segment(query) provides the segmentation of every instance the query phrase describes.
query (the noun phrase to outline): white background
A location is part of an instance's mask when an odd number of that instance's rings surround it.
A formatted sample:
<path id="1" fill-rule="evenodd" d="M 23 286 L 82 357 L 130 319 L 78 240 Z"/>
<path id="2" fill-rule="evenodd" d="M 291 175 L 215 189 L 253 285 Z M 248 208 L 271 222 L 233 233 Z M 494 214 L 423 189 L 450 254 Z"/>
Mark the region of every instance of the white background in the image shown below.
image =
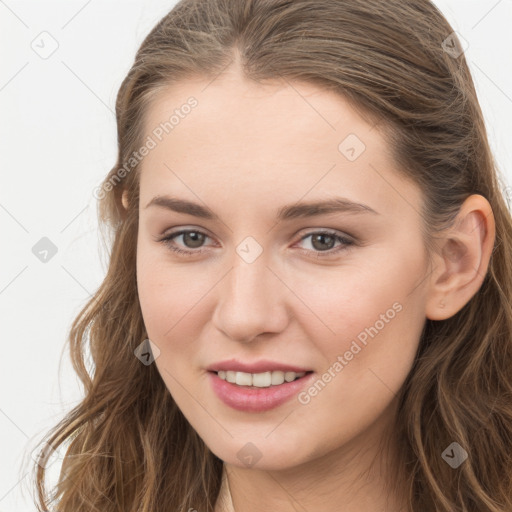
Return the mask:
<path id="1" fill-rule="evenodd" d="M 106 269 L 106 258 L 97 232 L 96 201 L 91 193 L 115 163 L 117 147 L 114 108 L 117 91 L 145 35 L 174 4 L 173 0 L 88 0 L 44 1 L 0 0 L 0 32 L 2 55 L 0 70 L 0 154 L 1 162 L 0 219 L 1 233 L 0 300 L 2 343 L 0 378 L 0 512 L 35 511 L 28 487 L 26 460 L 36 441 L 80 400 L 81 388 L 72 370 L 67 349 L 63 350 L 70 324 L 90 295 L 100 284 Z M 512 153 L 510 147 L 512 132 L 512 0 L 436 0 L 437 4 L 453 26 L 469 43 L 466 55 L 474 77 L 489 131 L 490 141 L 506 183 L 512 184 Z M 48 237 L 58 248 L 57 254 L 45 264 L 35 257 L 31 248 L 43 237 Z M 46 30 L 58 44 L 58 49 L 47 59 L 42 58 L 31 48 L 45 38 L 45 49 L 52 47 L 50 36 L 39 36 Z"/>

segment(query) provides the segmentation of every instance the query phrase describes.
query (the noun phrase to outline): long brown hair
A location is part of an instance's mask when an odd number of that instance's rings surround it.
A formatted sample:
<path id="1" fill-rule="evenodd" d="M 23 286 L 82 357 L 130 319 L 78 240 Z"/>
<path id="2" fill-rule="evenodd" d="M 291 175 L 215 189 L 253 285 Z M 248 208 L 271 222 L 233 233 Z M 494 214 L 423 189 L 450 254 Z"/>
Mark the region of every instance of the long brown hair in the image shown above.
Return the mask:
<path id="1" fill-rule="evenodd" d="M 400 447 L 396 486 L 406 492 L 411 512 L 444 511 L 511 512 L 512 506 L 512 221 L 502 190 L 503 179 L 491 153 L 484 120 L 461 44 L 443 15 L 429 0 L 182 0 L 157 24 L 143 42 L 117 96 L 118 158 L 102 184 L 99 203 L 100 228 L 109 236 L 109 268 L 101 286 L 72 323 L 68 339 L 73 366 L 84 386 L 85 397 L 43 440 L 55 449 L 69 443 L 52 497 L 52 511 L 150 512 L 199 510 L 212 511 L 220 488 L 222 461 L 209 450 L 176 406 L 154 364 L 144 366 L 133 353 L 147 337 L 137 294 L 135 265 L 138 224 L 139 165 L 125 166 L 144 143 L 142 126 L 149 103 L 168 84 L 192 77 L 215 78 L 237 58 L 246 76 L 255 81 L 278 79 L 308 82 L 343 95 L 363 117 L 376 125 L 389 144 L 398 170 L 421 186 L 425 200 L 424 219 L 431 241 L 438 231 L 450 225 L 464 200 L 474 192 L 488 199 L 495 217 L 496 239 L 487 274 L 480 289 L 456 315 L 444 321 L 426 320 L 414 365 L 400 393 L 395 432 Z M 38 510 L 48 510 L 44 463 L 44 452 L 34 472 Z M 468 452 L 468 459 L 455 470 L 444 460 L 441 453 L 455 441 Z M 86 349 L 90 349 L 94 368 L 87 370 Z M 128 191 L 128 209 L 123 208 L 122 192 Z"/>

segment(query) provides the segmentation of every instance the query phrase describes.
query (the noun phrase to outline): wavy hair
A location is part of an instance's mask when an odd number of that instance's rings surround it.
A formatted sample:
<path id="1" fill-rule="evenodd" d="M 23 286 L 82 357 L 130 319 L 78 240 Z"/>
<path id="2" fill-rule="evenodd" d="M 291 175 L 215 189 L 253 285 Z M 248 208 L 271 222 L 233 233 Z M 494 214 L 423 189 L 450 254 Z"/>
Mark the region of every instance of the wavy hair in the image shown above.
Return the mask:
<path id="1" fill-rule="evenodd" d="M 136 247 L 138 227 L 139 164 L 127 170 L 125 164 L 142 145 L 144 118 L 152 101 L 171 83 L 195 77 L 214 79 L 237 59 L 245 77 L 258 82 L 276 79 L 310 83 L 343 95 L 364 119 L 376 124 L 388 143 L 398 170 L 420 186 L 425 200 L 423 214 L 429 242 L 452 223 L 464 200 L 471 194 L 481 194 L 489 201 L 495 218 L 496 238 L 487 273 L 479 290 L 458 313 L 443 321 L 426 319 L 414 364 L 399 394 L 399 406 L 394 430 L 399 448 L 395 483 L 406 494 L 410 512 L 512 512 L 512 219 L 503 191 L 504 181 L 491 152 L 482 112 L 465 56 L 450 24 L 431 0 L 181 0 L 146 36 L 118 93 L 116 103 L 118 160 L 103 181 L 98 206 L 101 233 L 108 237 L 109 265 L 103 282 L 72 323 L 68 338 L 73 367 L 84 386 L 84 398 L 45 436 L 44 443 L 56 450 L 66 448 L 58 480 L 49 497 L 44 467 L 49 451 L 42 450 L 33 477 L 38 510 L 61 512 L 149 512 L 199 510 L 212 511 L 221 485 L 222 461 L 210 451 L 179 410 L 154 365 L 145 366 L 133 355 L 136 348 L 147 338 L 136 286 Z M 454 470 L 442 459 L 442 451 L 456 440 L 470 455 L 460 467 Z M 89 350 L 93 367 L 88 371 L 85 351 Z M 127 209 L 122 204 L 123 190 L 128 192 Z"/>

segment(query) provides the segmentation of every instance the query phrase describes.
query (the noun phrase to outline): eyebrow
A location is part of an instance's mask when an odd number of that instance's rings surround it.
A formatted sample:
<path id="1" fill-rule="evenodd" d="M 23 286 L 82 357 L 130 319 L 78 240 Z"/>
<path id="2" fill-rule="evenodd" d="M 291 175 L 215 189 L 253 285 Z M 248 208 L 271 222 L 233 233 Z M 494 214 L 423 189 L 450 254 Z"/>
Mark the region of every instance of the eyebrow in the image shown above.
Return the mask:
<path id="1" fill-rule="evenodd" d="M 328 200 L 312 202 L 306 202 L 283 206 L 277 210 L 276 217 L 278 221 L 291 220 L 299 218 L 305 218 L 334 213 L 342 213 L 357 214 L 368 213 L 379 215 L 379 213 L 367 205 L 359 203 L 340 197 L 336 197 Z M 156 206 L 179 213 L 182 213 L 205 219 L 214 220 L 220 220 L 218 216 L 209 209 L 199 204 L 183 199 L 167 196 L 156 196 L 144 207 Z"/>

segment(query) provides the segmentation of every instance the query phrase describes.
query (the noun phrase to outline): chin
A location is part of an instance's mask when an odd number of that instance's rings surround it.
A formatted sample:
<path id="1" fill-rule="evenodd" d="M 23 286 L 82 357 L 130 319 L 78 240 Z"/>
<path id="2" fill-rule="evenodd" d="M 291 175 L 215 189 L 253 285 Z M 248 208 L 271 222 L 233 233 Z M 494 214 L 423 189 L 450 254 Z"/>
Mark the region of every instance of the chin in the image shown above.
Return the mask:
<path id="1" fill-rule="evenodd" d="M 276 471 L 288 469 L 300 465 L 308 460 L 307 454 L 297 451 L 297 443 L 292 446 L 284 446 L 280 439 L 273 442 L 264 439 L 252 441 L 247 440 L 241 441 L 234 438 L 231 443 L 220 446 L 216 443 L 209 445 L 210 450 L 219 458 L 227 464 L 243 469 L 250 469 L 270 471 Z"/>

